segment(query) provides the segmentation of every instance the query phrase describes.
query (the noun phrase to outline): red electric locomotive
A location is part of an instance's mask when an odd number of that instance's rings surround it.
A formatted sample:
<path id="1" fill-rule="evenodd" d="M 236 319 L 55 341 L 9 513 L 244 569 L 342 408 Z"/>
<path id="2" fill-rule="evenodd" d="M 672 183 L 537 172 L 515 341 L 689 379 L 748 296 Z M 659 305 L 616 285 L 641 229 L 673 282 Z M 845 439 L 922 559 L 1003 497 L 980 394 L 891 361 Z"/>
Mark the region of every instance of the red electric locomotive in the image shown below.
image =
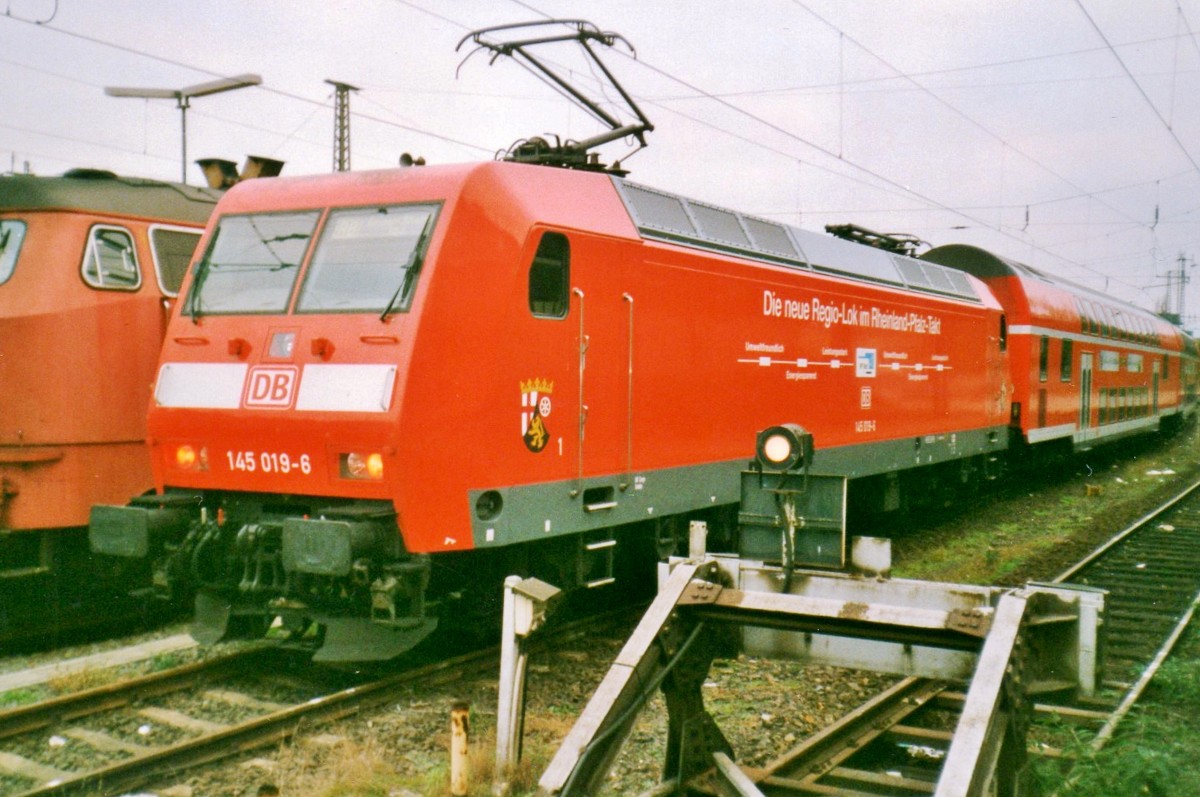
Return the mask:
<path id="1" fill-rule="evenodd" d="M 75 170 L 61 177 L 0 176 L 0 585 L 0 638 L 41 634 L 52 624 L 47 614 L 81 604 L 88 622 L 95 623 L 94 604 L 84 601 L 108 575 L 110 591 L 126 585 L 123 576 L 95 571 L 84 532 L 93 503 L 122 500 L 153 485 L 145 446 L 145 409 L 170 306 L 217 196 L 215 192 L 182 185 L 118 177 L 108 172 Z"/>
<path id="2" fill-rule="evenodd" d="M 236 186 L 222 199 L 168 328 L 150 407 L 149 435 L 157 492 L 127 505 L 94 508 L 90 535 L 95 551 L 154 562 L 155 584 L 177 594 L 195 591 L 200 638 L 262 632 L 275 617 L 294 630 L 320 626 L 321 660 L 393 657 L 430 632 L 440 617 L 458 617 L 495 598 L 502 575 L 520 571 L 568 588 L 603 585 L 618 577 L 621 551 L 638 550 L 648 561 L 682 518 L 702 517 L 731 533 L 748 443 L 763 428 L 783 421 L 803 427 L 813 448 L 802 474 L 827 529 L 843 528 L 848 484 L 869 484 L 885 506 L 898 504 L 904 488 L 937 474 L 978 474 L 1007 448 L 1011 391 L 1003 309 L 979 281 L 956 270 L 658 192 L 607 174 L 496 162 L 264 181 Z M 839 542 L 826 540 L 795 558 L 840 561 Z"/>
<path id="3" fill-rule="evenodd" d="M 1011 426 L 1023 444 L 1061 454 L 1083 450 L 1131 435 L 1177 428 L 1196 409 L 1195 346 L 1178 328 L 1147 311 L 1105 295 L 1049 277 L 1032 268 L 972 246 L 948 244 L 923 253 L 922 258 L 968 272 L 983 280 L 1006 308 L 1014 390 L 1011 400 Z"/>

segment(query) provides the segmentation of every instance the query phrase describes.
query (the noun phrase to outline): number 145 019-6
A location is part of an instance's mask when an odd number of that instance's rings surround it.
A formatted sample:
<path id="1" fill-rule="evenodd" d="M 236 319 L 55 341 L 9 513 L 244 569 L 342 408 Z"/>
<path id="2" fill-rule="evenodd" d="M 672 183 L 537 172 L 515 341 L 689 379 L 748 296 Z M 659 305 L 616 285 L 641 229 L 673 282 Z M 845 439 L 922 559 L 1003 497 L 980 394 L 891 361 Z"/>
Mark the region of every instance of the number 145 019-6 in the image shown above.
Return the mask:
<path id="1" fill-rule="evenodd" d="M 295 472 L 307 475 L 313 471 L 309 454 L 302 454 L 298 457 L 290 455 L 286 452 L 272 452 L 234 451 L 230 450 L 225 452 L 230 471 L 274 473 L 287 474 Z"/>

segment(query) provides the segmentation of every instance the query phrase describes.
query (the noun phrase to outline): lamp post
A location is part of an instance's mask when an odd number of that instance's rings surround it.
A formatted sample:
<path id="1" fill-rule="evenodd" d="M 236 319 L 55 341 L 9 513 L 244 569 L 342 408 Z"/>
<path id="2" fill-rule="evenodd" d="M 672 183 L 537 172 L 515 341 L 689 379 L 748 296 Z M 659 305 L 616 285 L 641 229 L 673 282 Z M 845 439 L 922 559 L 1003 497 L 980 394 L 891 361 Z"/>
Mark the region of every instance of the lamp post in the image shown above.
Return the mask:
<path id="1" fill-rule="evenodd" d="M 181 135 L 182 147 L 181 182 L 186 184 L 187 140 L 186 112 L 190 105 L 190 98 L 204 96 L 261 84 L 262 80 L 260 76 L 255 74 L 243 74 L 176 89 L 139 88 L 119 87 L 105 87 L 105 94 L 114 97 L 132 97 L 148 99 L 175 99 L 181 112 Z"/>

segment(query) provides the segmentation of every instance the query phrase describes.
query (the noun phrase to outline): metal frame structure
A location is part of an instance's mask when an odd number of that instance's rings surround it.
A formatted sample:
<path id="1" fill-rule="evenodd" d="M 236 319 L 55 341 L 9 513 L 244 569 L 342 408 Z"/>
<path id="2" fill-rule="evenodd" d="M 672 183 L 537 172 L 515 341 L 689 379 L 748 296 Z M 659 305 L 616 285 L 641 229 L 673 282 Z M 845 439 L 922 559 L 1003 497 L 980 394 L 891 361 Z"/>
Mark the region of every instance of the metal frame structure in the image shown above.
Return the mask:
<path id="1" fill-rule="evenodd" d="M 946 688 L 946 681 L 971 680 L 965 703 L 934 793 L 941 797 L 987 795 L 1018 797 L 1027 793 L 1025 733 L 1033 694 L 1065 688 L 1092 695 L 1099 681 L 1098 630 L 1104 618 L 1104 592 L 1079 587 L 1034 585 L 1012 590 L 811 572 L 798 573 L 787 593 L 779 588 L 787 579 L 778 567 L 723 556 L 675 561 L 659 595 L 637 627 L 540 780 L 538 793 L 544 797 L 592 794 L 602 783 L 642 707 L 661 688 L 668 708 L 668 737 L 662 785 L 654 794 L 712 793 L 738 795 L 797 792 L 821 773 L 808 766 L 790 769 L 784 764 L 751 771 L 737 767 L 728 741 L 704 706 L 701 689 L 713 659 L 741 649 L 751 655 L 767 655 L 913 676 L 893 688 L 906 691 L 905 710 L 913 710 Z M 879 728 L 878 703 L 860 708 L 855 719 Z M 798 756 L 820 749 L 820 734 L 792 751 Z"/>
<path id="2" fill-rule="evenodd" d="M 359 87 L 343 82 L 328 79 L 324 81 L 335 88 L 335 111 L 333 165 L 333 172 L 342 172 L 350 170 L 350 158 L 351 154 L 350 139 L 350 126 L 349 93 L 360 91 Z"/>

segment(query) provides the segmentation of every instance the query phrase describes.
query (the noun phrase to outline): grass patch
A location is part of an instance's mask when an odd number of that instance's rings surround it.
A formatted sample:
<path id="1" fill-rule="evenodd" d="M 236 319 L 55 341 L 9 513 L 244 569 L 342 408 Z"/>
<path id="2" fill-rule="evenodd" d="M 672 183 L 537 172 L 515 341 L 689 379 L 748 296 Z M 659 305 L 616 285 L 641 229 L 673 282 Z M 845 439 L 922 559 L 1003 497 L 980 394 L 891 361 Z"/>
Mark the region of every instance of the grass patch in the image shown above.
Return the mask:
<path id="1" fill-rule="evenodd" d="M 100 686 L 109 683 L 113 680 L 113 674 L 107 671 L 92 669 L 84 669 L 53 677 L 46 682 L 46 686 L 53 692 L 57 694 L 71 694 Z"/>
<path id="2" fill-rule="evenodd" d="M 1103 795 L 1107 797 L 1143 797 L 1147 795 L 1200 795 L 1200 772 L 1195 765 L 1196 751 L 1200 749 L 1200 717 L 1193 708 L 1200 703 L 1200 660 L 1169 661 L 1156 677 L 1147 699 L 1134 710 L 1118 730 L 1116 737 L 1098 753 L 1092 749 L 1090 734 L 1067 730 L 1071 742 L 1063 748 L 1076 757 L 1076 762 L 1065 781 L 1055 762 L 1039 761 L 1034 774 L 1044 793 L 1056 792 L 1064 797 Z"/>
<path id="3" fill-rule="evenodd" d="M 272 773 L 260 775 L 259 780 L 276 784 L 283 794 L 303 794 L 309 797 L 422 797 L 426 795 L 449 795 L 450 765 L 448 751 L 400 749 L 376 737 L 361 739 L 344 739 L 332 745 L 302 741 L 284 746 L 275 758 L 277 764 Z M 573 717 L 528 715 L 526 724 L 522 759 L 510 780 L 512 797 L 526 797 L 536 792 L 537 782 L 573 721 Z M 472 735 L 468 752 L 468 797 L 491 797 L 496 742 L 493 726 L 478 728 L 474 712 L 471 721 Z"/>
<path id="4" fill-rule="evenodd" d="M 45 699 L 46 695 L 44 690 L 36 688 L 18 688 L 0 694 L 0 708 L 10 708 L 33 704 L 41 700 Z"/>
<path id="5" fill-rule="evenodd" d="M 1076 764 L 1066 776 L 1055 761 L 1037 761 L 1034 768 L 1035 778 L 1045 794 L 1055 793 L 1064 797 L 1174 795 L 1193 797 L 1200 794 L 1200 770 L 1195 763 L 1200 746 L 1200 633 L 1193 627 L 1155 676 L 1142 699 L 1118 728 L 1115 737 L 1098 753 L 1091 748 L 1092 735 L 1065 724 L 1054 727 L 1055 744 L 1076 757 Z"/>
<path id="6" fill-rule="evenodd" d="M 1030 579 L 1045 580 L 1052 577 L 1104 539 L 1120 530 L 1155 505 L 1156 499 L 1185 486 L 1196 471 L 1195 447 L 1200 435 L 1199 424 L 1176 438 L 1128 450 L 1126 458 L 1114 462 L 1088 461 L 1084 456 L 1032 475 L 1011 483 L 1004 499 L 978 501 L 957 516 L 931 527 L 917 516 L 912 524 L 917 533 L 896 535 L 892 540 L 894 577 L 984 585 L 1015 585 Z"/>
<path id="7" fill-rule="evenodd" d="M 165 652 L 154 655 L 147 663 L 146 668 L 148 673 L 152 673 L 159 672 L 175 668 L 187 663 L 187 657 L 183 656 L 176 652 Z"/>

